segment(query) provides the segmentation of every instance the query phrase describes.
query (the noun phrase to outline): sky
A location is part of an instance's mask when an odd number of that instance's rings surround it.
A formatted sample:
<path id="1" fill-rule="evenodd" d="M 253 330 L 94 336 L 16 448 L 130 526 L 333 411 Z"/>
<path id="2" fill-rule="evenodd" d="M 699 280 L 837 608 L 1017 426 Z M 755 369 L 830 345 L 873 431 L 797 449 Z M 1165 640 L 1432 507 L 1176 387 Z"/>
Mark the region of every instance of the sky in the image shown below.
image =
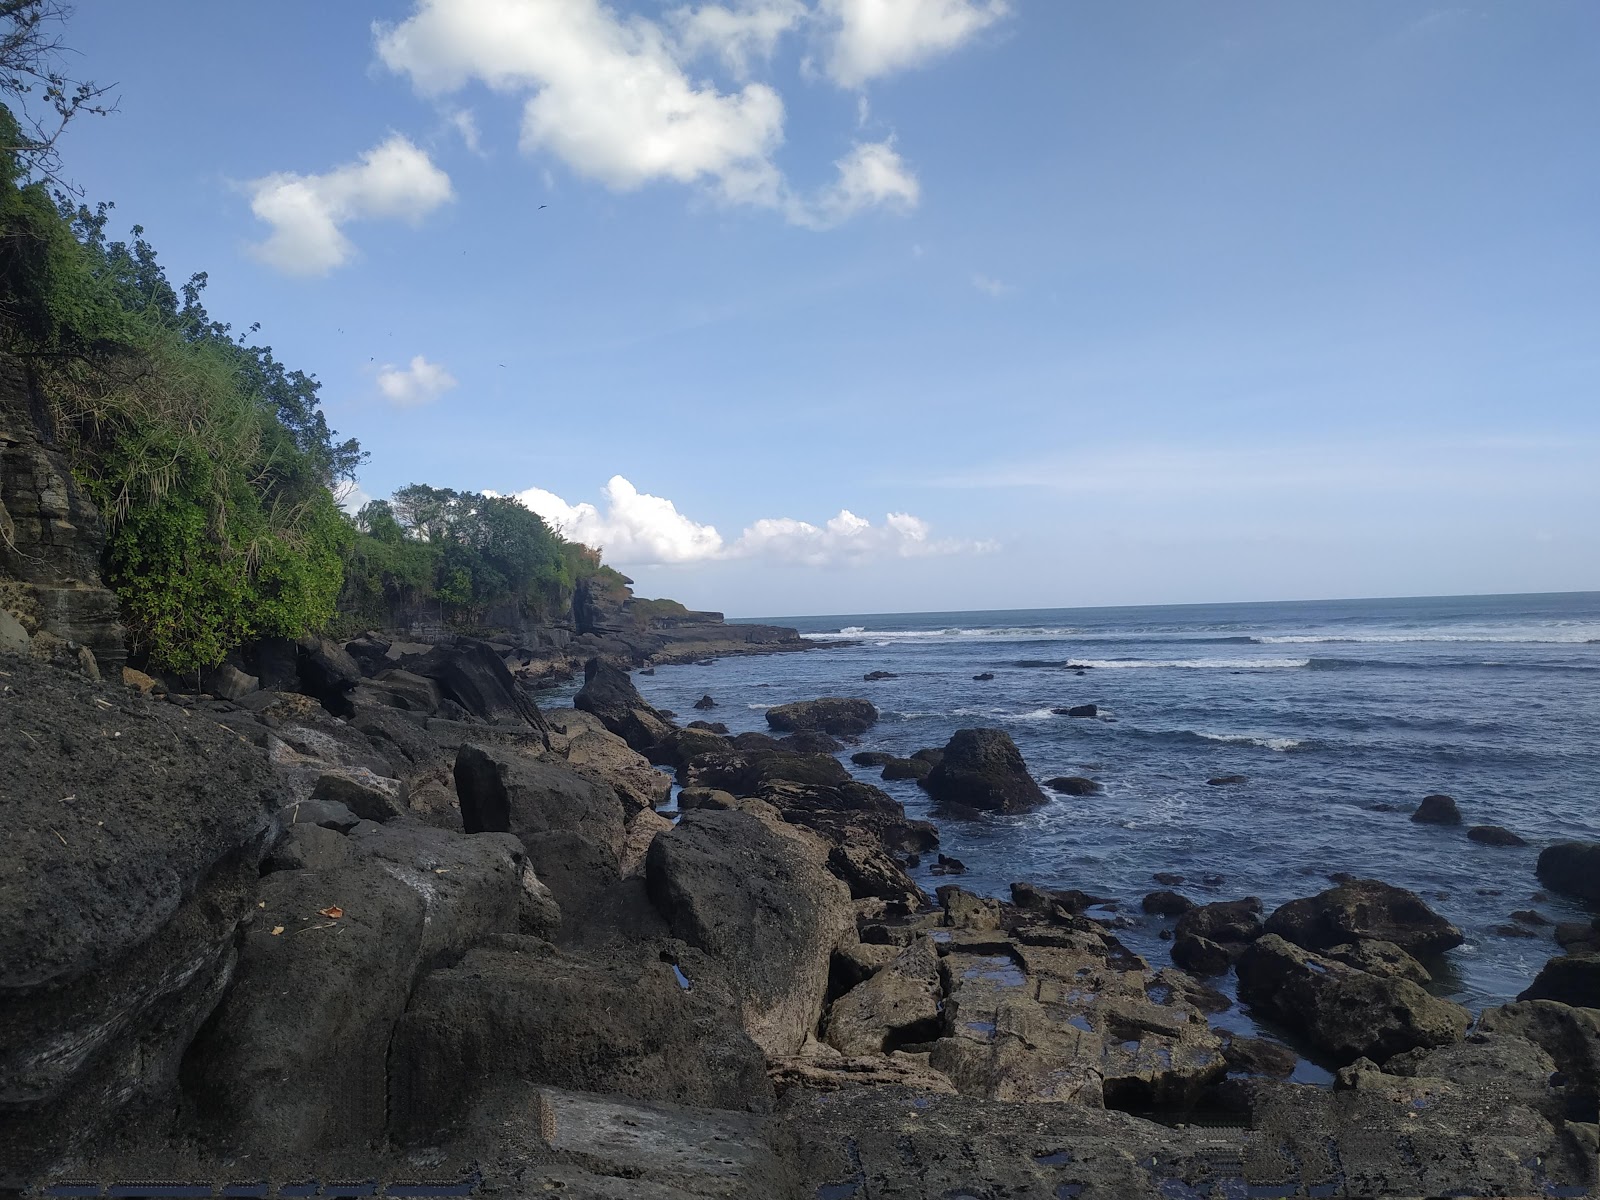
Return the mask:
<path id="1" fill-rule="evenodd" d="M 518 495 L 570 537 L 595 544 L 646 593 L 742 616 L 1600 589 L 1600 153 L 1599 6 L 1588 0 L 1451 4 L 1386 0 L 1142 0 L 725 0 L 719 4 L 577 0 L 279 0 L 271 5 L 149 0 L 80 5 L 65 32 L 77 74 L 117 85 L 118 112 L 76 122 L 61 145 L 67 173 L 90 199 L 115 201 L 115 228 L 141 223 L 173 279 L 208 271 L 207 306 L 321 380 L 329 422 L 371 452 L 352 503 L 414 483 Z"/>

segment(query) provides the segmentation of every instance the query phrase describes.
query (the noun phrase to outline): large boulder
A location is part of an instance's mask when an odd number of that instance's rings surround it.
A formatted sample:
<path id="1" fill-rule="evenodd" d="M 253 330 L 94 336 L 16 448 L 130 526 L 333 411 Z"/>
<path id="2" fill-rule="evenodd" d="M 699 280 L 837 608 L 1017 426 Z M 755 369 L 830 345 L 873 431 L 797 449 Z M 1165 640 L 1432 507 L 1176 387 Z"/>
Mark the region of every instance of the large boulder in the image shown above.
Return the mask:
<path id="1" fill-rule="evenodd" d="M 931 939 L 919 936 L 906 946 L 886 965 L 834 1002 L 829 1009 L 823 1035 L 827 1042 L 846 1055 L 881 1053 L 895 1048 L 895 1044 L 930 1041 L 940 1033 L 941 990 L 939 957 Z"/>
<path id="2" fill-rule="evenodd" d="M 1440 794 L 1433 794 L 1424 797 L 1410 818 L 1415 823 L 1446 825 L 1461 825 L 1463 820 L 1456 801 L 1451 796 Z"/>
<path id="3" fill-rule="evenodd" d="M 1438 955 L 1463 943 L 1462 931 L 1435 912 L 1415 893 L 1374 880 L 1357 879 L 1310 897 L 1288 902 L 1273 912 L 1265 924 L 1265 930 L 1307 949 L 1319 951 L 1358 940 L 1377 940 L 1393 943 L 1414 956 Z"/>
<path id="4" fill-rule="evenodd" d="M 540 760 L 513 747 L 467 743 L 459 749 L 453 771 L 465 832 L 511 832 L 524 844 L 537 875 L 550 887 L 563 909 L 587 908 L 597 894 L 619 878 L 626 837 L 624 808 L 614 789 L 560 762 Z"/>
<path id="5" fill-rule="evenodd" d="M 185 1059 L 183 1080 L 187 1111 L 205 1140 L 224 1152 L 287 1154 L 370 1145 L 383 1136 L 388 1105 L 387 1058 L 391 1038 L 417 979 L 429 967 L 458 956 L 487 935 L 518 932 L 524 909 L 524 856 L 515 839 L 503 836 L 468 837 L 422 826 L 365 824 L 349 838 L 352 862 L 338 870 L 281 870 L 262 879 L 255 918 L 243 939 L 236 983 Z"/>
<path id="6" fill-rule="evenodd" d="M 592 714 L 576 710 L 569 710 L 550 717 L 552 727 L 568 739 L 563 755 L 569 765 L 595 775 L 614 789 L 627 808 L 641 810 L 654 808 L 666 803 L 671 795 L 672 780 L 669 775 L 653 766 L 646 757 L 629 747 L 622 738 L 606 729 L 603 723 Z"/>
<path id="7" fill-rule="evenodd" d="M 363 679 L 363 674 L 355 659 L 336 643 L 322 637 L 306 636 L 298 641 L 298 671 L 302 690 L 319 701 L 333 713 L 347 716 L 354 710 L 350 695 Z"/>
<path id="8" fill-rule="evenodd" d="M 1471 1017 L 1461 1006 L 1435 998 L 1411 980 L 1376 975 L 1311 952 L 1271 932 L 1252 943 L 1237 962 L 1240 997 L 1255 1010 L 1299 1032 L 1341 1064 L 1364 1056 L 1379 1061 L 1412 1049 L 1445 1045 L 1462 1037 Z"/>
<path id="9" fill-rule="evenodd" d="M 745 1031 L 770 1055 L 795 1054 L 818 1025 L 827 988 L 831 954 L 840 941 L 854 938 L 854 918 L 847 888 L 826 869 L 825 849 L 804 833 L 743 811 L 699 809 L 686 813 L 672 832 L 654 838 L 645 861 L 649 895 L 675 936 L 708 955 L 726 987 L 740 1000 Z"/>
<path id="10" fill-rule="evenodd" d="M 1522 1037 L 1541 1047 L 1568 1078 L 1570 1086 L 1585 1099 L 1592 1112 L 1600 1097 L 1600 1011 L 1593 1007 L 1578 1007 L 1543 999 L 1533 999 L 1485 1010 L 1478 1021 L 1478 1032 Z"/>
<path id="11" fill-rule="evenodd" d="M 923 786 L 936 802 L 1003 814 L 1027 812 L 1046 804 L 1046 797 L 1029 773 L 1021 754 L 1009 734 L 997 729 L 964 729 L 956 732 L 944 748 L 943 757 L 923 781 Z"/>
<path id="12" fill-rule="evenodd" d="M 483 1089 L 511 1080 L 719 1109 L 769 1110 L 773 1100 L 761 1050 L 704 988 L 682 985 L 683 974 L 660 960 L 604 965 L 565 955 L 533 937 L 502 937 L 468 953 L 459 963 L 424 978 L 395 1032 L 389 1060 L 392 1076 L 391 1123 L 401 1140 L 433 1139 L 449 1128 Z"/>
<path id="13" fill-rule="evenodd" d="M 183 1050 L 215 1005 L 234 972 L 236 931 L 254 910 L 253 885 L 275 831 L 273 816 L 285 798 L 260 751 L 205 718 L 18 657 L 6 657 L 0 723 L 0 975 L 0 1187 L 65 1153 L 91 1147 L 105 1129 L 172 1091 Z"/>
<path id="14" fill-rule="evenodd" d="M 1181 914 L 1175 927 L 1172 954 L 1174 961 L 1185 969 L 1204 976 L 1223 975 L 1262 931 L 1262 904 L 1258 897 L 1246 897 L 1238 901 L 1216 902 L 1191 908 Z"/>
<path id="15" fill-rule="evenodd" d="M 585 683 L 574 699 L 574 707 L 597 716 L 609 731 L 624 739 L 630 747 L 641 753 L 648 753 L 676 729 L 669 719 L 645 701 L 634 686 L 627 672 L 617 665 L 599 657 L 593 657 L 585 665 Z"/>
<path id="16" fill-rule="evenodd" d="M 499 652 L 487 643 L 460 636 L 452 645 L 438 647 L 419 659 L 406 661 L 408 672 L 434 680 L 444 698 L 454 702 L 472 716 L 491 724 L 526 725 L 547 734 L 549 730 L 541 712 L 506 665 Z"/>
<path id="17" fill-rule="evenodd" d="M 1543 966 L 1531 985 L 1517 996 L 1520 1001 L 1550 1000 L 1573 1006 L 1600 1009 L 1600 954 L 1564 954 L 1553 957 Z"/>
<path id="18" fill-rule="evenodd" d="M 1548 887 L 1581 898 L 1593 906 L 1600 906 L 1600 842 L 1569 841 L 1552 845 L 1541 851 L 1537 861 L 1536 872 L 1539 879 Z"/>
<path id="19" fill-rule="evenodd" d="M 879 714 L 875 706 L 867 700 L 854 698 L 826 697 L 820 699 L 790 703 L 766 709 L 766 719 L 772 729 L 787 733 L 820 732 L 842 737 L 859 736 L 877 722 Z"/>

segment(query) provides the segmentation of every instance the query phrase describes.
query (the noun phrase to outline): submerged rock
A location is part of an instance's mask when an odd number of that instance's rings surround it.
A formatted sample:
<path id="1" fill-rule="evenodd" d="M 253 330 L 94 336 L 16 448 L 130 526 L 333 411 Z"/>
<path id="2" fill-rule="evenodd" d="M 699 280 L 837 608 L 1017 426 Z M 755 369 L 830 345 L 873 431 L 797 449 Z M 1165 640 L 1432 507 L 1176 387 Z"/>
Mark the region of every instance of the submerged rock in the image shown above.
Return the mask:
<path id="1" fill-rule="evenodd" d="M 1462 816 L 1454 799 L 1448 795 L 1434 794 L 1425 797 L 1411 816 L 1412 822 L 1445 825 L 1458 825 L 1462 823 Z"/>
<path id="2" fill-rule="evenodd" d="M 1044 786 L 1063 794 L 1075 796 L 1084 796 L 1104 793 L 1104 786 L 1095 781 L 1084 777 L 1070 776 L 1072 777 L 1056 777 L 1045 781 Z"/>
<path id="3" fill-rule="evenodd" d="M 1529 844 L 1518 835 L 1500 826 L 1484 825 L 1471 827 L 1466 834 L 1469 840 L 1487 845 L 1501 847 L 1522 847 Z"/>

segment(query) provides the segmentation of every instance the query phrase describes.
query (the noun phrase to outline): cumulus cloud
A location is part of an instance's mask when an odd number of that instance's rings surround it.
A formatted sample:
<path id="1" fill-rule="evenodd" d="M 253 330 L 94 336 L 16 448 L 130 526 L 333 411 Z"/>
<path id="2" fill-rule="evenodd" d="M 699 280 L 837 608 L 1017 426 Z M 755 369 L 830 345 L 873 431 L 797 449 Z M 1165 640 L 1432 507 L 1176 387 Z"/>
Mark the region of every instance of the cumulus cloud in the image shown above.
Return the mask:
<path id="1" fill-rule="evenodd" d="M 442 366 L 428 361 L 421 355 L 415 355 L 405 367 L 383 364 L 376 377 L 379 390 L 388 401 L 400 408 L 417 407 L 431 402 L 458 385 L 458 381 Z"/>
<path id="2" fill-rule="evenodd" d="M 756 0 L 674 8 L 659 22 L 637 17 L 623 19 L 596 0 L 416 0 L 413 14 L 397 25 L 374 25 L 378 55 L 389 68 L 408 77 L 423 95 L 443 96 L 476 81 L 522 100 L 521 147 L 525 153 L 549 152 L 578 172 L 616 190 L 630 190 L 661 180 L 702 187 L 725 203 L 769 208 L 808 228 L 826 228 L 878 204 L 909 208 L 918 201 L 917 181 L 888 142 L 859 145 L 837 163 L 839 178 L 809 197 L 791 188 L 773 159 L 784 138 L 785 108 L 777 91 L 765 83 L 748 82 L 727 91 L 686 74 L 685 63 L 716 56 L 742 79 L 753 63 L 770 55 L 779 38 L 809 17 L 800 0 Z"/>
<path id="3" fill-rule="evenodd" d="M 932 538 L 929 524 L 907 513 L 891 513 L 878 525 L 845 509 L 821 525 L 786 517 L 757 519 L 730 543 L 712 525 L 698 523 L 680 512 L 669 499 L 640 492 L 619 474 L 606 483 L 604 508 L 585 502 L 573 504 L 544 489 L 530 488 L 515 496 L 568 538 L 602 550 L 609 561 L 622 565 L 661 565 L 760 558 L 774 563 L 813 566 L 852 566 L 885 559 L 988 551 L 994 544 Z"/>
<path id="4" fill-rule="evenodd" d="M 309 276 L 324 274 L 349 260 L 355 249 L 341 227 L 350 222 L 367 219 L 399 219 L 416 223 L 454 196 L 448 175 L 433 164 L 428 155 L 397 133 L 352 162 L 321 174 L 276 173 L 247 183 L 253 213 L 272 228 L 271 236 L 251 249 L 259 259 L 286 273 Z"/>
<path id="5" fill-rule="evenodd" d="M 889 141 L 857 144 L 849 154 L 837 161 L 838 179 L 814 199 L 791 201 L 789 216 L 795 223 L 814 228 L 830 228 L 847 220 L 865 209 L 878 206 L 909 208 L 916 207 L 920 193 L 919 182 Z"/>
<path id="6" fill-rule="evenodd" d="M 858 87 L 879 76 L 921 64 L 950 51 L 1009 14 L 1008 0 L 822 0 L 821 10 L 831 29 L 832 48 L 827 68 L 832 79 L 843 87 Z"/>
<path id="7" fill-rule="evenodd" d="M 801 24 L 810 15 L 806 5 L 799 0 L 748 0 L 732 7 L 714 4 L 678 8 L 667 14 L 667 21 L 675 33 L 681 55 L 685 60 L 707 55 L 717 57 L 740 79 L 748 77 L 753 61 L 770 59 L 781 37 Z"/>

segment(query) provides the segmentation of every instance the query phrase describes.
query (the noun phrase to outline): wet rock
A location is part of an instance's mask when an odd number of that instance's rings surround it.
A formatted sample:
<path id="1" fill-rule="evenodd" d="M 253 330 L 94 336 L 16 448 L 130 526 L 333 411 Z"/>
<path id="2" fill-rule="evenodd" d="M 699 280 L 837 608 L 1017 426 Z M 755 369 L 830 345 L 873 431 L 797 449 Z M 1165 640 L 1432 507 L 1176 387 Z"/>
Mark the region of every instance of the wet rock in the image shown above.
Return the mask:
<path id="1" fill-rule="evenodd" d="M 426 976 L 398 1024 L 391 1053 L 393 1083 L 392 1126 L 403 1142 L 436 1139 L 485 1087 L 512 1080 L 597 1091 L 641 1099 L 737 1110 L 771 1108 L 772 1096 L 761 1051 L 739 1028 L 726 1009 L 699 987 L 683 988 L 670 964 L 642 962 L 603 965 L 566 955 L 533 938 L 503 937 L 468 952 L 458 965 Z"/>
<path id="2" fill-rule="evenodd" d="M 1600 956 L 1589 954 L 1563 954 L 1551 958 L 1540 971 L 1531 985 L 1517 996 L 1519 1001 L 1548 1000 L 1579 1007 L 1600 1009 Z"/>
<path id="3" fill-rule="evenodd" d="M 844 749 L 844 744 L 829 734 L 820 732 L 809 731 L 787 735 L 777 742 L 780 748 L 791 753 L 811 755 L 832 755 Z"/>
<path id="4" fill-rule="evenodd" d="M 1572 841 L 1552 845 L 1541 851 L 1537 863 L 1536 872 L 1539 880 L 1548 887 L 1585 900 L 1592 906 L 1600 906 L 1600 842 L 1584 842 Z"/>
<path id="5" fill-rule="evenodd" d="M 1168 890 L 1158 890 L 1144 895 L 1141 905 L 1144 912 L 1163 916 L 1181 916 L 1195 907 L 1194 902 L 1178 893 Z"/>
<path id="6" fill-rule="evenodd" d="M 896 756 L 890 753 L 881 751 L 862 751 L 851 754 L 851 762 L 858 766 L 869 767 L 883 767 L 888 763 L 895 760 Z"/>
<path id="7" fill-rule="evenodd" d="M 1534 910 L 1517 910 L 1510 914 L 1512 919 L 1522 924 L 1537 927 L 1548 927 L 1554 924 L 1551 919 Z"/>
<path id="8" fill-rule="evenodd" d="M 1261 901 L 1253 896 L 1237 901 L 1217 902 L 1190 908 L 1180 916 L 1174 930 L 1172 957 L 1177 964 L 1202 976 L 1222 975 L 1261 932 Z"/>
<path id="9" fill-rule="evenodd" d="M 778 740 L 773 738 L 766 734 L 752 731 L 734 735 L 731 739 L 731 743 L 734 748 L 740 751 L 773 750 L 780 748 Z"/>
<path id="10" fill-rule="evenodd" d="M 1422 964 L 1400 947 L 1390 942 L 1378 940 L 1362 940 L 1332 947 L 1324 952 L 1325 956 L 1376 975 L 1409 980 L 1419 984 L 1426 984 L 1432 981 L 1432 975 Z"/>
<path id="11" fill-rule="evenodd" d="M 1378 976 L 1310 952 L 1270 932 L 1252 943 L 1237 962 L 1241 999 L 1260 1012 L 1303 1034 L 1338 1061 L 1349 1062 L 1363 1056 L 1379 1060 L 1416 1048 L 1445 1045 L 1462 1037 L 1471 1018 L 1464 1008 L 1432 996 L 1410 980 Z"/>
<path id="12" fill-rule="evenodd" d="M 865 682 L 871 682 L 899 678 L 896 674 L 880 670 L 875 670 L 864 675 L 863 678 Z"/>
<path id="13" fill-rule="evenodd" d="M 670 729 L 649 752 L 650 760 L 660 765 L 673 767 L 682 779 L 688 774 L 698 759 L 720 755 L 727 756 L 734 748 L 734 743 L 727 738 L 708 729 Z"/>
<path id="14" fill-rule="evenodd" d="M 875 897 L 900 903 L 913 911 L 928 906 L 928 897 L 895 860 L 880 846 L 858 843 L 848 843 L 832 847 L 828 854 L 829 869 L 849 887 L 852 899 Z"/>
<path id="15" fill-rule="evenodd" d="M 573 700 L 574 707 L 597 716 L 609 731 L 620 737 L 635 751 L 646 754 L 675 730 L 669 719 L 643 699 L 624 670 L 596 656 L 585 664 L 585 684 Z"/>
<path id="16" fill-rule="evenodd" d="M 1309 950 L 1321 950 L 1352 941 L 1373 940 L 1391 942 L 1412 955 L 1432 956 L 1458 946 L 1465 940 L 1461 931 L 1434 911 L 1414 893 L 1374 880 L 1355 880 L 1308 898 L 1291 901 L 1277 909 L 1267 920 L 1265 929 Z"/>
<path id="17" fill-rule="evenodd" d="M 728 810 L 736 809 L 740 803 L 733 794 L 723 790 L 707 788 L 685 788 L 680 791 L 678 797 L 679 808 L 684 811 L 702 808 Z"/>
<path id="18" fill-rule="evenodd" d="M 939 957 L 930 938 L 919 937 L 906 946 L 882 969 L 835 1001 L 829 1009 L 823 1029 L 824 1040 L 846 1055 L 880 1053 L 906 1043 L 932 1040 L 939 1033 L 940 1009 L 940 980 Z"/>
<path id="19" fill-rule="evenodd" d="M 1225 1035 L 1223 1054 L 1230 1071 L 1248 1075 L 1285 1079 L 1292 1075 L 1298 1065 L 1298 1057 L 1294 1051 L 1278 1042 L 1233 1033 Z"/>
<path id="20" fill-rule="evenodd" d="M 932 771 L 933 767 L 924 760 L 892 758 L 883 764 L 881 778 L 886 781 L 905 780 L 923 781 Z"/>
<path id="21" fill-rule="evenodd" d="M 826 696 L 815 700 L 795 702 L 766 710 L 766 719 L 771 728 L 785 733 L 818 732 L 847 737 L 863 735 L 878 719 L 878 711 L 868 700 Z"/>
<path id="22" fill-rule="evenodd" d="M 915 760 L 928 762 L 931 766 L 938 767 L 942 762 L 945 755 L 945 749 L 941 747 L 929 747 L 920 749 L 912 753 L 911 758 Z"/>
<path id="23" fill-rule="evenodd" d="M 1069 707 L 1051 709 L 1053 714 L 1076 718 L 1094 718 L 1100 714 L 1096 704 L 1083 704 Z"/>
<path id="24" fill-rule="evenodd" d="M 1168 887 L 1175 887 L 1183 885 L 1186 881 L 1186 877 L 1182 873 L 1168 872 L 1157 872 L 1152 877 L 1154 881 Z"/>
<path id="25" fill-rule="evenodd" d="M 1232 786 L 1241 785 L 1249 781 L 1247 776 L 1238 774 L 1211 777 L 1206 781 L 1208 786 Z"/>
<path id="26" fill-rule="evenodd" d="M 1412 822 L 1445 825 L 1458 825 L 1462 823 L 1462 817 L 1455 800 L 1448 795 L 1434 794 L 1425 797 L 1411 816 Z"/>
<path id="27" fill-rule="evenodd" d="M 1091 779 L 1073 776 L 1075 777 L 1058 777 L 1046 780 L 1044 786 L 1062 794 L 1077 796 L 1085 796 L 1103 793 L 1105 789 L 1102 785 Z"/>
<path id="28" fill-rule="evenodd" d="M 705 694 L 701 698 L 694 702 L 693 707 L 698 710 L 708 710 L 716 707 L 716 702 L 709 694 Z"/>
<path id="29" fill-rule="evenodd" d="M 794 1054 L 817 1025 L 826 992 L 833 948 L 856 935 L 848 889 L 827 870 L 824 850 L 800 830 L 766 822 L 747 812 L 701 809 L 686 813 L 675 829 L 654 839 L 645 864 L 650 897 L 677 937 L 705 953 L 717 968 L 723 985 L 741 1002 L 745 1030 L 770 1055 Z"/>
<path id="30" fill-rule="evenodd" d="M 923 785 L 936 802 L 999 813 L 1026 812 L 1045 805 L 1046 798 L 1027 770 L 1026 764 L 1010 736 L 1003 731 L 992 729 L 964 729 L 956 732 L 944 749 L 944 757 L 927 777 Z"/>
<path id="31" fill-rule="evenodd" d="M 1600 953 L 1600 917 L 1592 922 L 1559 922 L 1552 933 L 1556 942 L 1571 953 Z"/>
<path id="32" fill-rule="evenodd" d="M 1493 825 L 1472 826 L 1467 833 L 1468 839 L 1481 844 L 1500 847 L 1522 847 L 1528 844 L 1525 840 L 1516 834 L 1502 827 Z"/>
<path id="33" fill-rule="evenodd" d="M 964 874 L 967 868 L 962 861 L 954 857 L 939 853 L 934 866 L 932 870 L 934 874 Z"/>
<path id="34" fill-rule="evenodd" d="M 992 672 L 984 672 L 973 676 L 974 681 L 984 682 L 993 681 L 996 675 Z"/>
<path id="35" fill-rule="evenodd" d="M 688 723 L 687 728 L 708 732 L 727 737 L 730 733 L 729 727 L 725 724 L 720 722 L 709 722 L 702 720 L 696 720 Z"/>

